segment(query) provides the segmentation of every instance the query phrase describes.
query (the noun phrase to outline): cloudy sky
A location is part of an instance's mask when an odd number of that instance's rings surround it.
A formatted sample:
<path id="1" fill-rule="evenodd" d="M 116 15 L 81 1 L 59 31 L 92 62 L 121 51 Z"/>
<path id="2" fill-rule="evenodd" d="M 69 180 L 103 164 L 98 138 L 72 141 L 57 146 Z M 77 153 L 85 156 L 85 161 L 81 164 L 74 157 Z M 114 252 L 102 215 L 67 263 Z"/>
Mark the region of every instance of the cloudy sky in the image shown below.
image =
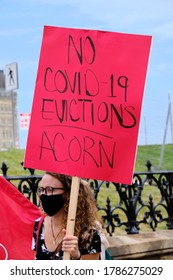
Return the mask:
<path id="1" fill-rule="evenodd" d="M 144 96 L 138 142 L 139 145 L 152 144 L 162 144 L 166 127 L 166 143 L 172 143 L 172 109 L 170 112 L 167 127 L 166 122 L 168 110 L 168 104 L 172 105 L 173 93 L 173 0 L 130 0 L 109 0 L 105 1 L 101 0 L 60 0 L 1 0 L 0 9 L 1 14 L 0 19 L 0 69 L 4 71 L 6 65 L 14 62 L 18 62 L 19 88 L 17 91 L 18 95 L 18 113 L 30 113 L 31 110 L 41 44 L 43 27 L 45 25 L 103 30 L 110 31 L 134 34 L 149 35 L 153 36 L 152 46 Z M 19 125 L 20 139 L 20 147 L 25 148 L 27 136 L 27 131 L 22 130 Z"/>

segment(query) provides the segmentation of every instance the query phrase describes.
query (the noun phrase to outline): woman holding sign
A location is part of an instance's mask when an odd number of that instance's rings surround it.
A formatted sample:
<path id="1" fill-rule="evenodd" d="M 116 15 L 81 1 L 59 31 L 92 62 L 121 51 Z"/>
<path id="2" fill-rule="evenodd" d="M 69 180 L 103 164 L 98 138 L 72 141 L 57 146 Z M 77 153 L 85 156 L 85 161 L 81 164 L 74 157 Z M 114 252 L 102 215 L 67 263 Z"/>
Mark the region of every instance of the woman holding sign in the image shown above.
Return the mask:
<path id="1" fill-rule="evenodd" d="M 49 260 L 51 259 L 62 260 L 64 251 L 70 253 L 70 258 L 76 260 L 99 260 L 101 257 L 101 236 L 103 236 L 101 222 L 97 212 L 97 210 L 93 196 L 90 188 L 85 181 L 81 180 L 79 188 L 78 202 L 77 207 L 75 227 L 74 235 L 70 235 L 66 234 L 66 228 L 71 185 L 71 177 L 59 174 L 46 172 L 43 177 L 38 188 L 38 192 L 43 210 L 46 214 L 42 217 L 35 221 L 32 244 L 32 247 L 36 252 L 35 258 L 39 260 Z"/>

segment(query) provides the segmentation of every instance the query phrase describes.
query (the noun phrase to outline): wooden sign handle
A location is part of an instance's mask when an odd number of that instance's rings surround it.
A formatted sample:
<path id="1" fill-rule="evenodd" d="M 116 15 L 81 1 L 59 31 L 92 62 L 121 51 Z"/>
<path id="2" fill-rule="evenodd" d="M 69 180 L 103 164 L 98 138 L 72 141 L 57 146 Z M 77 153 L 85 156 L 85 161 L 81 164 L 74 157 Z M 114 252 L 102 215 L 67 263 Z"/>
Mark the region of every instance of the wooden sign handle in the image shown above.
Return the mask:
<path id="1" fill-rule="evenodd" d="M 70 198 L 68 212 L 67 225 L 66 230 L 66 234 L 69 235 L 73 235 L 74 233 L 75 223 L 77 207 L 78 199 L 79 190 L 80 182 L 80 178 L 75 176 L 73 176 L 72 179 L 72 183 L 71 187 Z M 70 260 L 70 253 L 66 252 L 64 252 L 63 256 L 63 260 Z"/>

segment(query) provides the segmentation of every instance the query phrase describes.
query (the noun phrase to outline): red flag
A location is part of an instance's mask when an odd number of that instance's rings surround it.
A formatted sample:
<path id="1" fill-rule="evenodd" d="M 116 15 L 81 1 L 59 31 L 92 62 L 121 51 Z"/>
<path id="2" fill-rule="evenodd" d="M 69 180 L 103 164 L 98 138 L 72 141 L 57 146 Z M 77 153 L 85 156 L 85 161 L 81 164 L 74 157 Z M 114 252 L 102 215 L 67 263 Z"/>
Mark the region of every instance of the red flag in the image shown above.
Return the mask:
<path id="1" fill-rule="evenodd" d="M 17 260 L 31 260 L 34 258 L 34 254 L 31 248 L 32 241 L 32 237 L 34 222 L 40 215 L 40 209 L 31 202 L 22 194 L 10 183 L 2 177 L 0 177 L 0 260 L 10 259 Z"/>

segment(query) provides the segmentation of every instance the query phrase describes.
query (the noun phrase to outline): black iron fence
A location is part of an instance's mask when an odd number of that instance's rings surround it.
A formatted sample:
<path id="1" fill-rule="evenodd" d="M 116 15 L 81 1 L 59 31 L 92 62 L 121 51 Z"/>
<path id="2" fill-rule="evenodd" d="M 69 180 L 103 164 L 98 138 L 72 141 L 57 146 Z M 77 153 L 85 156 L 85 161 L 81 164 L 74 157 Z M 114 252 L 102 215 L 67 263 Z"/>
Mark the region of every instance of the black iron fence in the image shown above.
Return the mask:
<path id="1" fill-rule="evenodd" d="M 93 191 L 93 194 L 97 204 L 98 210 L 105 224 L 106 229 L 110 236 L 119 229 L 125 230 L 129 234 L 136 234 L 147 229 L 155 230 L 160 228 L 165 229 L 173 229 L 173 171 L 152 171 L 152 164 L 148 160 L 146 164 L 147 168 L 147 172 L 138 172 L 133 174 L 133 181 L 132 185 L 127 185 L 118 183 L 95 180 L 88 180 Z M 39 206 L 39 200 L 37 194 L 37 190 L 38 184 L 42 176 L 35 174 L 35 170 L 31 169 L 25 169 L 30 175 L 20 176 L 8 176 L 8 168 L 5 162 L 3 162 L 1 167 L 2 173 L 6 180 L 7 180 L 17 187 L 19 191 L 35 204 Z"/>

